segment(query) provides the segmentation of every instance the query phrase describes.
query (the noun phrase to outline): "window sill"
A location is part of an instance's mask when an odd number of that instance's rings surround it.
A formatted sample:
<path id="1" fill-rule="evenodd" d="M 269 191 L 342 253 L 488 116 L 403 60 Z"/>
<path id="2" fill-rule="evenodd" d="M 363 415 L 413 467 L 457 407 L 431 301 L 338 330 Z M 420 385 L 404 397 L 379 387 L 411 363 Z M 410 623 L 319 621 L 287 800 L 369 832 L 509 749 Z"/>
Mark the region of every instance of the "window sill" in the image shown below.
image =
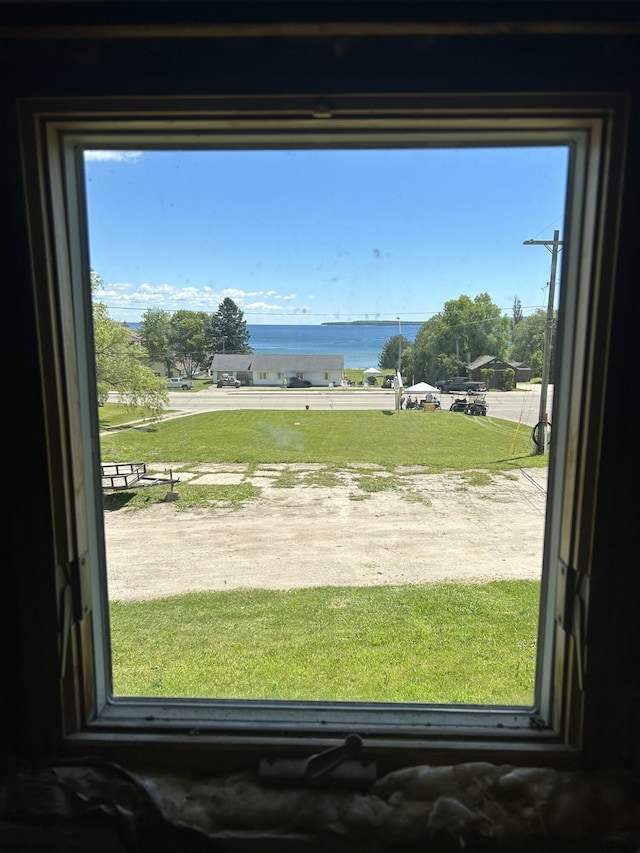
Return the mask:
<path id="1" fill-rule="evenodd" d="M 0 789 L 0 839 L 7 828 L 46 820 L 54 827 L 76 822 L 81 832 L 91 828 L 82 821 L 98 812 L 136 842 L 126 849 L 145 849 L 150 837 L 164 833 L 185 851 L 206 849 L 202 839 L 209 839 L 212 850 L 326 849 L 328 842 L 334 851 L 425 850 L 477 849 L 512 849 L 514 844 L 525 847 L 544 837 L 545 850 L 617 850 L 632 850 L 640 839 L 640 805 L 636 781 L 624 772 L 592 774 L 477 762 L 439 767 L 423 766 L 400 770 L 379 779 L 366 793 L 304 787 L 272 787 L 262 784 L 253 772 L 216 777 L 126 770 L 109 762 L 87 759 L 20 775 L 4 783 Z"/>

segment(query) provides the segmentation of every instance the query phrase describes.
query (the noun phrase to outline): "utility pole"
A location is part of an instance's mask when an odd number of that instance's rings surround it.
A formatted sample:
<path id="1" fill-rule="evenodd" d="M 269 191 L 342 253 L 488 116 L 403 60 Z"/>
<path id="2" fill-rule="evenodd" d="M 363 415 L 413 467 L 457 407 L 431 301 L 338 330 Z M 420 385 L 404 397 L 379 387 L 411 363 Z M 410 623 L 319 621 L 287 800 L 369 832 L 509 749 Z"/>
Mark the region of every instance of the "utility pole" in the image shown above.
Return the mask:
<path id="1" fill-rule="evenodd" d="M 395 406 L 397 410 L 401 410 L 400 398 L 402 391 L 402 377 L 401 368 L 402 348 L 401 325 L 401 320 L 399 315 L 397 318 L 399 331 L 398 340 L 398 363 L 396 375 L 396 379 L 394 380 L 395 394 Z"/>
<path id="2" fill-rule="evenodd" d="M 538 455 L 546 453 L 546 442 L 548 418 L 547 407 L 547 401 L 551 356 L 551 345 L 553 322 L 553 315 L 555 292 L 555 284 L 558 254 L 563 243 L 559 238 L 559 231 L 555 229 L 553 241 L 525 240 L 523 245 L 544 245 L 552 254 L 546 321 L 544 331 L 543 365 L 542 370 L 541 392 L 538 424 L 544 437 L 542 443 L 536 443 L 536 451 Z"/>

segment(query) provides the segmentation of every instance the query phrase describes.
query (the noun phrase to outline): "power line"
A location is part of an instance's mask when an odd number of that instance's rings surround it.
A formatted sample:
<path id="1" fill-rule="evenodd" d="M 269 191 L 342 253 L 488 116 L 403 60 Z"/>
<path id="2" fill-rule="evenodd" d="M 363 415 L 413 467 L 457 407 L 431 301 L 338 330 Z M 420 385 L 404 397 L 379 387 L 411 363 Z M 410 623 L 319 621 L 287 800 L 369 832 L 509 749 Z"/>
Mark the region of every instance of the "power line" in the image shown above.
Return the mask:
<path id="1" fill-rule="evenodd" d="M 560 215 L 552 222 L 535 235 L 532 239 L 537 239 L 537 237 L 545 231 L 546 231 L 562 218 L 562 215 Z"/>
<path id="2" fill-rule="evenodd" d="M 252 311 L 240 308 L 245 316 L 262 317 L 270 317 L 274 319 L 287 318 L 325 318 L 340 322 L 351 322 L 341 318 L 353 316 L 356 312 L 346 312 L 342 315 L 337 315 L 333 312 L 317 312 L 295 311 L 287 313 L 276 314 L 269 312 Z M 104 305 L 108 310 L 131 311 L 162 310 L 172 314 L 182 310 L 204 311 L 206 313 L 216 313 L 217 309 L 200 309 L 164 308 L 158 305 L 152 306 L 141 304 L 137 306 L 127 305 Z M 424 323 L 427 315 L 435 316 L 442 312 L 436 311 L 427 312 L 406 312 L 401 315 L 404 322 L 414 322 L 418 324 Z M 356 315 L 361 319 L 369 319 L 373 321 L 387 321 L 391 324 L 397 323 L 397 314 L 386 315 L 378 312 L 375 316 L 362 318 L 362 314 Z M 407 320 L 408 317 L 416 317 L 421 319 Z M 103 304 L 97 297 L 94 301 Z"/>
<path id="3" fill-rule="evenodd" d="M 296 312 L 276 315 L 265 312 L 252 312 L 241 309 L 245 317 L 268 317 L 274 320 L 296 318 L 327 318 L 337 322 L 352 322 L 349 320 L 342 320 L 333 313 L 305 312 Z M 427 312 L 407 312 L 400 315 L 403 322 L 408 323 L 423 324 L 429 319 L 443 315 L 443 310 Z M 398 315 L 389 316 L 377 314 L 374 318 L 359 317 L 360 322 L 369 319 L 373 322 L 384 321 L 393 326 L 397 323 Z M 141 311 L 143 307 L 105 305 L 108 310 L 121 311 Z M 545 304 L 521 306 L 522 311 L 534 311 L 543 309 Z M 460 325 L 472 325 L 481 323 L 495 318 L 491 317 L 481 318 Z M 161 308 L 171 314 L 183 309 L 171 309 Z M 500 309 L 506 315 L 511 309 Z M 422 319 L 412 320 L 406 318 L 417 317 Z M 150 310 L 148 304 L 143 310 Z M 212 310 L 204 313 L 217 313 Z M 154 306 L 153 311 L 160 306 Z M 95 302 L 101 302 L 97 298 Z"/>

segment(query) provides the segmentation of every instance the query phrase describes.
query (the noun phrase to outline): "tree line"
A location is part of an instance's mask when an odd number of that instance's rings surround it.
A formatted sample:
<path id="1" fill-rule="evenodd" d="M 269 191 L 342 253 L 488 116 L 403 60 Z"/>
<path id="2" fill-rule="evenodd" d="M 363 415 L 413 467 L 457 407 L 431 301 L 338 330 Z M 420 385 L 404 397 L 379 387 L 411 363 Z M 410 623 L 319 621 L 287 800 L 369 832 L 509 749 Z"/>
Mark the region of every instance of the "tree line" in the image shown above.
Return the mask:
<path id="1" fill-rule="evenodd" d="M 214 313 L 181 310 L 171 313 L 161 309 L 149 309 L 142 315 L 140 327 L 140 338 L 151 362 L 163 364 L 169 376 L 176 368 L 184 375 L 191 376 L 210 367 L 214 355 L 220 353 L 232 353 L 239 354 L 252 352 L 249 342 L 250 335 L 242 312 L 230 298 L 225 298 Z"/>
<path id="2" fill-rule="evenodd" d="M 420 328 L 413 342 L 400 334 L 391 336 L 385 343 L 379 357 L 378 367 L 383 370 L 396 370 L 400 367 L 402 376 L 410 377 L 412 382 L 426 381 L 432 384 L 439 379 L 466 374 L 466 365 L 480 356 L 489 355 L 510 363 L 521 363 L 531 368 L 533 376 L 541 376 L 544 350 L 544 333 L 547 322 L 547 311 L 539 309 L 524 318 L 519 298 L 514 298 L 512 317 L 502 313 L 499 307 L 492 302 L 488 294 L 483 293 L 473 299 L 464 295 L 445 303 L 443 310 L 425 322 Z M 556 321 L 555 311 L 552 323 L 550 381 L 553 381 Z"/>
<path id="3" fill-rule="evenodd" d="M 117 392 L 123 402 L 148 409 L 152 418 L 159 416 L 169 403 L 165 379 L 175 371 L 191 376 L 210 368 L 213 356 L 220 353 L 251 353 L 250 336 L 242 310 L 229 298 L 225 298 L 214 313 L 180 310 L 172 313 L 161 309 L 149 309 L 142 315 L 139 336 L 133 337 L 128 326 L 110 318 L 107 307 L 95 297 L 103 286 L 102 278 L 92 269 L 91 279 L 98 403 L 104 405 L 110 392 Z M 546 311 L 538 310 L 527 317 L 523 317 L 520 301 L 515 297 L 511 317 L 504 315 L 485 292 L 472 299 L 464 295 L 445 303 L 444 308 L 421 326 L 413 342 L 401 335 L 394 335 L 386 341 L 380 353 L 378 365 L 381 370 L 396 370 L 401 355 L 401 373 L 413 382 L 424 381 L 432 383 L 439 379 L 466 373 L 466 364 L 482 355 L 490 355 L 512 363 L 521 363 L 531 367 L 533 376 L 540 376 L 542 371 L 544 332 L 547 321 Z M 556 324 L 554 315 L 552 334 L 550 381 L 553 381 Z M 167 376 L 159 376 L 152 369 L 152 365 L 162 364 Z"/>
<path id="4" fill-rule="evenodd" d="M 142 315 L 138 338 L 132 337 L 129 327 L 109 317 L 108 309 L 96 296 L 104 285 L 100 276 L 93 269 L 90 274 L 93 297 L 93 317 L 98 404 L 104 405 L 110 392 L 117 392 L 125 404 L 147 408 L 152 417 L 158 417 L 169 402 L 165 379 L 176 371 L 183 375 L 192 376 L 201 371 L 210 368 L 213 356 L 218 353 L 252 353 L 249 343 L 250 335 L 243 313 L 230 298 L 225 298 L 214 313 L 181 310 L 172 313 L 161 309 L 149 309 Z M 151 369 L 154 364 L 162 364 L 167 375 L 159 376 Z"/>

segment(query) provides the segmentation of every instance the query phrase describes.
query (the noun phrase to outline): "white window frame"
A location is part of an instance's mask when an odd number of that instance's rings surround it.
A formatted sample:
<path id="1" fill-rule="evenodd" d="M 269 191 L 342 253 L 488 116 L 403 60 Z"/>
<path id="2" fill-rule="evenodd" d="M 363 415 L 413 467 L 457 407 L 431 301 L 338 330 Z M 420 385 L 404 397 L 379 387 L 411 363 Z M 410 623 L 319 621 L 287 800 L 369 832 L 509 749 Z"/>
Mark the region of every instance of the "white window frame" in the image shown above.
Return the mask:
<path id="1" fill-rule="evenodd" d="M 314 101 L 305 97 L 245 98 L 24 101 L 21 107 L 25 185 L 32 246 L 34 288 L 41 346 L 42 388 L 50 449 L 52 508 L 58 553 L 55 598 L 50 604 L 58 623 L 61 690 L 48 698 L 57 705 L 58 740 L 67 752 L 154 752 L 165 760 L 186 753 L 258 756 L 271 749 L 307 752 L 356 732 L 362 736 L 369 756 L 400 766 L 418 761 L 466 760 L 481 757 L 496 761 L 533 760 L 553 763 L 578 761 L 583 738 L 581 681 L 587 662 L 577 639 L 588 625 L 588 581 L 591 572 L 590 523 L 595 511 L 593 483 L 600 452 L 605 366 L 595 355 L 606 346 L 612 317 L 607 260 L 614 254 L 626 108 L 615 96 L 547 95 L 482 96 L 385 95 L 332 97 L 332 111 L 314 118 Z M 369 703 L 151 699 L 113 699 L 108 690 L 110 664 L 104 553 L 100 488 L 86 219 L 81 148 L 191 147 L 337 144 L 350 146 L 389 145 L 563 144 L 573 148 L 563 258 L 553 438 L 541 604 L 536 697 L 532 708 Z M 573 618 L 576 593 L 584 623 L 577 627 Z"/>

